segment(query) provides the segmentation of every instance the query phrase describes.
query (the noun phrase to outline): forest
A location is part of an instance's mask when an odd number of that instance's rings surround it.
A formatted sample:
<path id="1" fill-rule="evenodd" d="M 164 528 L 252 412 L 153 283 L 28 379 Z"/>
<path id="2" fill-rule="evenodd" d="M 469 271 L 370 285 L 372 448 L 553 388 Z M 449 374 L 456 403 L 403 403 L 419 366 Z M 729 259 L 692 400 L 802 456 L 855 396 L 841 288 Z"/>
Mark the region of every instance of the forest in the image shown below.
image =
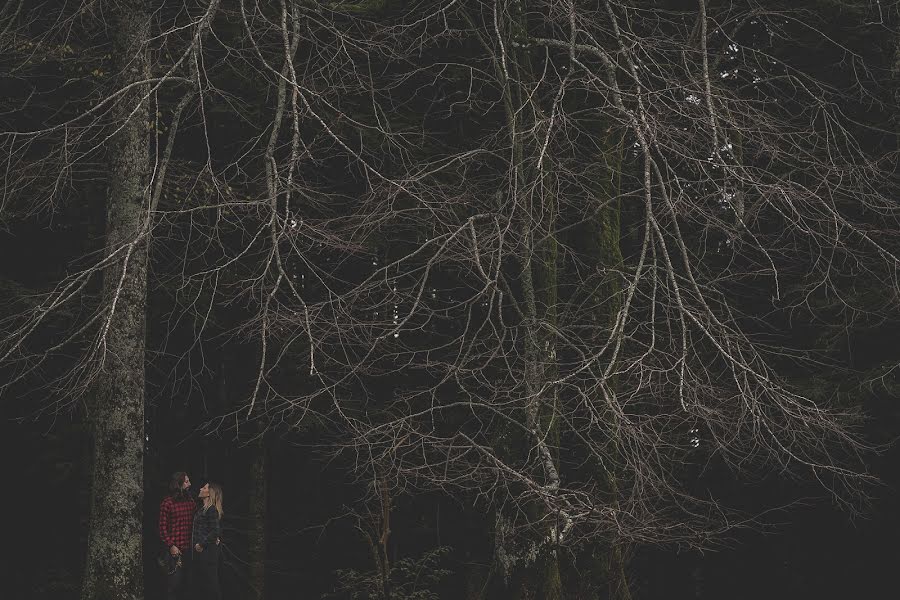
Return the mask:
<path id="1" fill-rule="evenodd" d="M 0 9 L 0 416 L 6 557 L 0 564 L 0 597 L 9 599 L 154 600 L 165 596 L 158 517 L 173 472 L 189 473 L 193 497 L 209 481 L 224 489 L 219 574 L 224 600 L 700 600 L 874 598 L 895 596 L 900 532 L 900 344 L 900 112 L 900 1 L 887 0 L 3 0 Z"/>

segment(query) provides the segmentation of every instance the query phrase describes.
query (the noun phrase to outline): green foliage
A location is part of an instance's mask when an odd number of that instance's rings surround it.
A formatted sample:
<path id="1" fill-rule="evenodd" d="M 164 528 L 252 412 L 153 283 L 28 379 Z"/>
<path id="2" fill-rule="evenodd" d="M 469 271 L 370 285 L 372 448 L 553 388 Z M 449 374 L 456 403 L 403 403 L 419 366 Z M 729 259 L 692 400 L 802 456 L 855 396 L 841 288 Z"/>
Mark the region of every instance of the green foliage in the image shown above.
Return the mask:
<path id="1" fill-rule="evenodd" d="M 335 572 L 338 579 L 335 592 L 326 595 L 327 598 L 338 600 L 419 600 L 437 600 L 441 597 L 435 590 L 453 572 L 446 567 L 446 559 L 451 549 L 444 545 L 430 550 L 417 557 L 408 557 L 397 560 L 392 566 L 389 578 L 389 590 L 386 595 L 383 590 L 378 570 L 359 571 L 351 569 L 342 569 Z"/>

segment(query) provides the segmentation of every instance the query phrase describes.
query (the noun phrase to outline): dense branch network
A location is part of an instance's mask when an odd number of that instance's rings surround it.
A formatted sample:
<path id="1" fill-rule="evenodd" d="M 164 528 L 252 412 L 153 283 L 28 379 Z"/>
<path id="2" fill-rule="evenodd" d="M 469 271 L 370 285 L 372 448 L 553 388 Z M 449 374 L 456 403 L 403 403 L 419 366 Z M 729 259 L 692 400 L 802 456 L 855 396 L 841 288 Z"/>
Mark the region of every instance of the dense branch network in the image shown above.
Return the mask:
<path id="1" fill-rule="evenodd" d="M 437 2 L 417 6 L 242 2 L 233 7 L 203 2 L 185 12 L 158 14 L 158 35 L 148 41 L 158 61 L 143 102 L 157 109 L 154 178 L 146 189 L 147 217 L 141 236 L 107 255 L 93 258 L 27 309 L 3 320 L 0 359 L 16 373 L 7 387 L 35 372 L 48 357 L 79 347 L 81 368 L 69 371 L 66 388 L 86 390 L 103 364 L 104 335 L 115 306 L 91 303 L 91 281 L 147 238 L 160 291 L 174 297 L 170 326 L 192 320 L 197 341 L 208 335 L 258 346 L 258 364 L 244 405 L 211 420 L 212 427 L 255 418 L 270 426 L 315 421 L 332 433 L 327 450 L 355 457 L 360 478 L 375 469 L 397 492 L 438 488 L 506 510 L 510 540 L 523 534 L 535 544 L 574 544 L 594 539 L 701 542 L 729 524 L 721 507 L 692 493 L 683 480 L 685 465 L 714 456 L 736 468 L 754 464 L 814 473 L 843 497 L 867 446 L 854 432 L 854 414 L 803 396 L 782 375 L 811 356 L 785 348 L 775 313 L 812 309 L 819 294 L 837 294 L 848 271 L 876 279 L 894 302 L 897 291 L 897 208 L 884 158 L 867 154 L 867 129 L 844 112 L 846 91 L 789 62 L 774 42 L 798 28 L 819 35 L 796 14 L 748 3 L 660 10 L 619 2 Z M 30 114 L 28 130 L 4 129 L 3 214 L 54 210 L 95 175 L 97 158 L 117 126 L 107 115 L 125 91 L 97 82 L 63 107 L 37 106 L 27 93 L 10 114 Z M 2 15 L 3 46 L 17 49 L 5 67 L 37 69 L 34 60 L 67 62 L 63 34 L 89 15 L 74 14 L 30 52 L 40 21 L 28 22 L 20 11 Z M 31 343 L 36 332 L 64 313 L 66 324 L 50 344 Z M 191 376 L 179 360 L 168 376 Z M 862 73 L 854 85 L 865 92 L 870 84 Z"/>

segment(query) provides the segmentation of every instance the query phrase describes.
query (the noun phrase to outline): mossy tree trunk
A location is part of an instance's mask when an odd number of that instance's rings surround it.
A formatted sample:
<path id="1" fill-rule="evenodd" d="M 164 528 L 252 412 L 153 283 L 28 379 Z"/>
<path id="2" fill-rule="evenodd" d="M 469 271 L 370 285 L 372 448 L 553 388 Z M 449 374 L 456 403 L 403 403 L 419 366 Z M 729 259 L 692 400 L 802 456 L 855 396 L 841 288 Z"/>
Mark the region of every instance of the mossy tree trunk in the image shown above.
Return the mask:
<path id="1" fill-rule="evenodd" d="M 513 199 L 519 208 L 519 232 L 522 243 L 518 253 L 519 306 L 522 312 L 525 335 L 523 351 L 525 432 L 499 431 L 496 445 L 511 462 L 520 463 L 535 451 L 540 464 L 538 479 L 547 490 L 559 488 L 559 431 L 556 416 L 558 397 L 554 383 L 557 373 L 555 340 L 550 332 L 557 326 L 558 247 L 556 237 L 557 211 L 553 175 L 531 162 L 534 141 L 530 133 L 543 117 L 540 108 L 532 102 L 527 86 L 536 79 L 529 51 L 519 48 L 510 53 L 514 58 L 508 66 L 497 65 L 497 72 L 505 86 L 504 103 L 512 151 L 514 188 L 521 196 Z M 507 595 L 513 599 L 559 600 L 563 596 L 558 554 L 552 540 L 556 539 L 555 520 L 546 518 L 547 507 L 535 501 L 523 509 L 528 518 L 531 541 L 526 549 L 505 549 L 498 529 L 513 521 L 501 512 L 497 516 L 497 553 L 495 570 L 508 579 Z M 504 29 L 510 42 L 527 38 L 526 4 L 521 0 L 510 4 L 510 21 Z M 541 184 L 533 185 L 536 178 L 544 180 Z"/>
<path id="2" fill-rule="evenodd" d="M 143 234 L 148 216 L 149 114 L 146 100 L 147 86 L 138 84 L 120 96 L 112 110 L 115 130 L 107 147 L 110 161 L 108 191 L 106 202 L 106 254 L 118 256 L 104 271 L 103 298 L 109 319 L 101 347 L 102 371 L 98 379 L 97 398 L 93 415 L 94 433 L 90 527 L 86 566 L 82 587 L 82 600 L 130 600 L 143 598 L 142 523 L 143 486 L 145 357 L 147 250 Z M 150 28 L 150 18 L 145 2 L 120 2 L 115 5 L 114 56 L 119 88 L 144 80 L 149 73 L 147 45 Z"/>
<path id="3" fill-rule="evenodd" d="M 524 450 L 537 452 L 541 465 L 543 486 L 551 490 L 559 488 L 559 446 L 560 440 L 557 391 L 554 382 L 558 375 L 556 341 L 550 332 L 557 328 L 558 272 L 558 244 L 555 237 L 556 221 L 556 209 L 553 193 L 549 192 L 536 198 L 531 221 L 545 225 L 526 234 L 529 240 L 521 278 L 527 327 L 525 357 L 526 425 L 532 436 Z M 533 566 L 524 565 L 516 597 L 555 600 L 562 598 L 562 586 L 558 554 L 552 542 L 559 534 L 555 525 L 549 525 L 539 532 L 537 541 L 540 545 Z M 546 507 L 536 504 L 528 507 L 527 512 L 532 522 L 547 521 Z"/>
<path id="4" fill-rule="evenodd" d="M 530 452 L 537 452 L 541 466 L 541 480 L 544 487 L 551 490 L 559 487 L 559 422 L 556 414 L 558 398 L 554 382 L 557 374 L 555 341 L 548 332 L 555 328 L 557 317 L 557 240 L 552 236 L 555 208 L 553 198 L 549 195 L 541 199 L 536 208 L 546 219 L 534 218 L 534 222 L 545 222 L 552 229 L 527 232 L 525 237 L 529 239 L 522 260 L 520 278 L 526 323 L 524 388 L 525 394 L 525 422 L 529 433 L 520 443 L 518 460 L 522 461 Z M 547 519 L 546 506 L 535 502 L 524 508 L 530 524 L 539 524 L 532 533 L 535 550 L 527 552 L 512 565 L 509 590 L 513 599 L 559 600 L 564 596 L 558 555 L 553 541 L 559 535 L 554 519 Z"/>
<path id="5" fill-rule="evenodd" d="M 592 160 L 591 177 L 593 185 L 592 201 L 586 208 L 588 215 L 581 224 L 573 229 L 571 244 L 579 258 L 592 273 L 584 283 L 582 292 L 592 297 L 582 299 L 592 312 L 589 321 L 591 329 L 598 333 L 597 343 L 602 344 L 613 329 L 623 302 L 622 271 L 624 261 L 621 246 L 621 209 L 619 194 L 622 163 L 622 132 L 612 125 L 612 121 L 601 118 L 589 125 L 600 153 Z M 577 586 L 581 596 L 601 600 L 630 600 L 631 596 L 626 574 L 626 558 L 622 548 L 610 542 L 598 542 L 589 546 L 584 555 L 582 574 Z M 593 478 L 605 495 L 607 503 L 615 508 L 618 504 L 618 437 L 610 415 L 610 440 L 597 440 L 598 445 L 606 448 L 609 459 L 606 466 L 595 460 L 590 462 Z M 617 379 L 613 368 L 613 375 L 604 381 L 607 393 L 614 397 L 617 392 Z M 605 398 L 597 398 L 597 406 L 606 404 Z"/>
<path id="6" fill-rule="evenodd" d="M 267 482 L 269 462 L 264 434 L 260 435 L 249 447 L 250 457 L 249 490 L 249 512 L 250 520 L 248 538 L 250 588 L 253 600 L 262 600 L 265 596 L 267 547 L 267 535 L 266 531 L 268 495 L 268 487 Z"/>

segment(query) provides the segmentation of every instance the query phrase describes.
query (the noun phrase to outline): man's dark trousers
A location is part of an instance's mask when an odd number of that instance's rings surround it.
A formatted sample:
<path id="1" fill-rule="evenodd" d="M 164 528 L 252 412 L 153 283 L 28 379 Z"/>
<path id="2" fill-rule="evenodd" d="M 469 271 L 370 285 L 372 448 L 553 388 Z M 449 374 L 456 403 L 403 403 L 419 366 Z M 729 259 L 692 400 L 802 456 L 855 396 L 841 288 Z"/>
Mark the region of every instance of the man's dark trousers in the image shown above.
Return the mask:
<path id="1" fill-rule="evenodd" d="M 176 558 L 169 555 L 170 565 L 165 583 L 166 587 L 166 600 L 187 600 L 190 596 L 190 579 L 191 557 L 190 551 L 183 551 L 181 557 L 181 566 L 175 569 Z"/>

